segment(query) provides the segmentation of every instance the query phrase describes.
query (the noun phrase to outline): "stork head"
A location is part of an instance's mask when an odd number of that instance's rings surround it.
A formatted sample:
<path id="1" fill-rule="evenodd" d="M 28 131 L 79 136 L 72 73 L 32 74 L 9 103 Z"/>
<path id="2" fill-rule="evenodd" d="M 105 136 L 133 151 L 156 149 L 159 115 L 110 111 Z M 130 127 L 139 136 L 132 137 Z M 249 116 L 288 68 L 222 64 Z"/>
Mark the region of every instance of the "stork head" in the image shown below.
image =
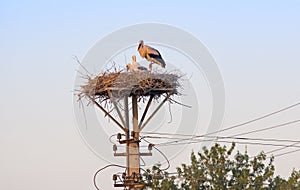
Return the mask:
<path id="1" fill-rule="evenodd" d="M 132 57 L 132 62 L 136 62 L 136 56 L 134 54 Z"/>
<path id="2" fill-rule="evenodd" d="M 139 42 L 138 49 L 144 45 L 144 44 L 143 40 L 139 40 Z"/>
<path id="3" fill-rule="evenodd" d="M 131 70 L 132 66 L 131 64 L 127 64 L 126 67 L 127 71 L 130 70 Z"/>

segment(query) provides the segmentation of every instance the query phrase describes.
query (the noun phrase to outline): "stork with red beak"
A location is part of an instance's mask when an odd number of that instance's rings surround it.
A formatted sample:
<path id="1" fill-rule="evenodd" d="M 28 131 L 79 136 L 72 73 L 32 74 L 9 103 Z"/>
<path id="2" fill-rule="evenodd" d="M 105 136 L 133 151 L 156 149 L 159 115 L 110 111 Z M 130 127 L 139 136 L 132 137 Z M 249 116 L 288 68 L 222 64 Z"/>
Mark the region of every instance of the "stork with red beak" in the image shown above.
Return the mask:
<path id="1" fill-rule="evenodd" d="M 149 62 L 150 60 L 149 69 L 152 70 L 152 64 L 154 63 L 159 65 L 163 68 L 165 68 L 165 62 L 162 57 L 159 51 L 154 48 L 150 47 L 151 46 L 144 45 L 143 39 L 139 41 L 138 51 L 140 55 L 142 58 L 146 58 Z"/>

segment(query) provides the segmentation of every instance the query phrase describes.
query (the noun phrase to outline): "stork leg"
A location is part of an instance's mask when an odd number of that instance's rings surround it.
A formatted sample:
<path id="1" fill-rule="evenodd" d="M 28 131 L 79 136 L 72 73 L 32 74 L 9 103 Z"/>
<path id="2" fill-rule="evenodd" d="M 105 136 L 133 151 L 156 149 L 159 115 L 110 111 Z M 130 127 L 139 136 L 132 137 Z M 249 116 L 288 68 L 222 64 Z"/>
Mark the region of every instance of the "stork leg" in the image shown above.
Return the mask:
<path id="1" fill-rule="evenodd" d="M 149 70 L 152 71 L 152 66 L 153 62 L 152 61 L 149 65 Z"/>

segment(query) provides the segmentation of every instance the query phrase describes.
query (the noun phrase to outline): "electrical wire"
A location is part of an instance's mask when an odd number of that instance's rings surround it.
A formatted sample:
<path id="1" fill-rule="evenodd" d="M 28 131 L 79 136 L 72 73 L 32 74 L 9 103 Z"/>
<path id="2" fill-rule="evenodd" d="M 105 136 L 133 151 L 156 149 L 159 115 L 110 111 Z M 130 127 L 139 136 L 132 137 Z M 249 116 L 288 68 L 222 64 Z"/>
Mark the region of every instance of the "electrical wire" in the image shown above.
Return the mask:
<path id="1" fill-rule="evenodd" d="M 269 117 L 277 114 L 283 112 L 292 108 L 300 105 L 300 102 L 298 102 L 296 103 L 291 105 L 278 110 L 262 116 L 239 124 L 231 126 L 232 127 L 228 127 L 218 131 L 206 134 L 207 135 L 213 134 L 217 133 L 222 132 L 236 128 L 258 121 Z"/>
<path id="2" fill-rule="evenodd" d="M 245 140 L 262 141 L 278 142 L 295 143 L 300 143 L 300 140 L 281 139 L 265 138 L 259 138 L 241 137 L 236 137 L 236 135 L 232 136 L 205 136 L 201 138 L 221 139 L 228 139 Z M 142 138 L 162 139 L 172 139 L 181 140 L 185 138 L 176 138 L 164 136 L 163 137 L 151 136 L 142 136 Z M 170 135 L 172 135 L 171 133 Z"/>
<path id="3" fill-rule="evenodd" d="M 300 141 L 295 140 L 281 139 L 275 139 L 255 138 L 241 137 L 237 137 L 229 136 L 231 137 L 221 136 L 205 136 L 205 138 L 212 138 L 210 139 L 205 139 L 199 140 L 201 139 L 191 141 L 187 143 L 167 144 L 164 145 L 158 144 L 155 146 L 165 146 L 180 145 L 193 144 L 202 142 L 211 141 L 215 139 L 219 142 L 230 143 L 232 143 L 232 141 L 228 141 L 220 140 L 218 139 L 228 139 L 243 140 L 247 141 L 249 140 L 256 141 L 275 142 L 281 142 L 285 143 L 289 142 L 293 142 L 293 144 L 287 145 L 281 144 L 261 143 L 251 142 L 247 142 L 233 141 L 237 144 L 257 145 L 266 146 L 281 147 L 264 153 L 266 154 L 266 155 L 283 150 L 287 148 L 299 148 L 299 149 L 275 155 L 274 157 L 277 157 L 300 151 L 300 146 L 295 146 L 299 144 L 300 144 Z M 141 137 L 144 138 L 164 138 L 166 137 L 146 136 Z M 164 133 L 165 135 L 168 133 Z M 251 157 L 252 158 L 256 156 Z"/>
<path id="4" fill-rule="evenodd" d="M 295 142 L 295 143 L 288 145 L 284 146 L 284 147 L 272 150 L 265 153 L 265 154 L 269 154 L 280 151 L 287 148 L 292 147 L 295 145 L 300 144 L 300 142 Z"/>
<path id="5" fill-rule="evenodd" d="M 300 151 L 300 149 L 295 149 L 297 150 L 294 150 L 283 153 L 278 154 L 273 157 L 278 157 L 289 154 L 294 153 Z"/>
<path id="6" fill-rule="evenodd" d="M 116 143 L 112 141 L 112 137 L 114 137 L 118 135 L 118 133 L 111 135 L 109 138 L 110 143 L 112 144 L 116 144 Z M 121 134 L 121 136 L 126 136 L 123 134 Z"/>
<path id="7" fill-rule="evenodd" d="M 98 190 L 100 190 L 99 186 L 97 185 L 96 180 L 98 173 L 105 169 L 109 168 L 110 167 L 116 167 L 125 168 L 125 169 L 128 167 L 124 166 L 123 166 L 115 164 L 111 164 L 106 166 L 102 168 L 101 168 L 95 172 L 93 179 L 94 187 Z"/>
<path id="8" fill-rule="evenodd" d="M 154 145 L 153 148 L 157 150 L 166 160 L 168 164 L 169 165 L 165 168 L 163 169 L 159 169 L 163 171 L 170 169 L 168 168 L 170 168 L 170 164 L 169 160 L 165 154 Z M 148 143 L 150 144 L 154 144 L 150 142 L 149 141 L 144 139 L 145 138 L 141 138 L 141 140 L 143 140 Z"/>
<path id="9" fill-rule="evenodd" d="M 100 189 L 96 182 L 96 178 L 99 172 L 109 167 L 118 167 L 127 169 L 127 167 L 125 166 L 115 164 L 111 164 L 106 166 L 102 168 L 101 168 L 98 170 L 97 171 L 94 175 L 93 180 L 94 186 L 97 190 L 101 190 Z M 145 169 L 141 168 L 139 169 L 143 170 L 146 174 L 147 171 Z"/>
<path id="10" fill-rule="evenodd" d="M 300 142 L 295 142 L 295 143 L 288 145 L 282 146 L 284 147 L 279 148 L 269 151 L 265 152 L 266 155 L 276 152 L 283 150 L 287 148 L 293 148 L 295 145 L 300 144 Z M 270 156 L 269 157 L 269 158 L 274 157 L 276 157 L 272 155 Z M 253 158 L 256 156 L 253 156 L 249 158 Z"/>
<path id="11" fill-rule="evenodd" d="M 114 134 L 110 136 L 109 139 L 109 140 L 111 144 L 116 144 L 112 141 L 112 137 L 117 136 L 117 134 Z"/>
<path id="12" fill-rule="evenodd" d="M 269 130 L 280 127 L 300 122 L 300 120 L 296 120 L 292 121 L 277 125 L 256 130 L 254 130 L 242 133 L 236 134 L 232 136 L 227 137 L 221 136 L 214 136 L 202 135 L 203 137 L 215 139 L 224 139 L 224 138 L 240 140 L 249 140 L 264 141 L 283 142 L 290 142 L 294 143 L 290 145 L 280 145 L 284 147 L 282 147 L 265 153 L 268 154 L 279 151 L 291 147 L 295 147 L 296 144 L 300 144 L 300 141 L 291 140 L 283 139 L 272 139 L 256 138 L 238 137 L 236 136 L 240 136 L 263 131 Z M 157 138 L 172 139 L 176 139 L 176 141 L 173 141 L 165 143 L 157 144 L 157 146 L 165 146 L 165 144 L 175 145 L 175 142 L 177 145 L 186 144 L 192 144 L 196 143 L 203 142 L 203 140 L 201 141 L 191 141 L 188 143 L 179 143 L 180 141 L 195 140 L 192 138 L 196 137 L 194 135 L 190 135 L 193 137 L 186 139 L 188 138 L 184 138 L 164 137 L 160 137 L 144 136 L 144 138 Z M 157 133 L 158 134 L 168 135 L 185 136 L 190 136 L 185 134 L 179 134 L 161 133 Z M 277 146 L 279 145 L 269 144 L 260 144 L 263 145 Z M 253 143 L 247 143 L 250 144 L 255 144 Z M 210 140 L 205 140 L 205 141 L 209 141 Z M 151 134 L 155 134 L 155 133 L 151 133 Z"/>
<path id="13" fill-rule="evenodd" d="M 222 132 L 236 128 L 258 121 L 269 117 L 285 111 L 300 105 L 300 102 L 298 102 L 296 103 L 291 105 L 280 109 L 276 111 L 270 113 L 253 119 L 242 123 L 225 128 L 217 131 L 208 133 L 204 135 L 197 135 L 190 138 L 187 138 L 187 140 L 192 140 L 196 138 L 202 137 L 206 135 L 210 135 Z M 143 134 L 152 134 L 154 133 L 148 132 L 143 132 Z"/>
<path id="14" fill-rule="evenodd" d="M 143 158 L 140 156 L 140 160 L 144 163 L 139 166 L 146 166 L 146 164 Z"/>
<path id="15" fill-rule="evenodd" d="M 160 150 L 155 146 L 166 146 L 173 145 L 175 142 L 178 146 L 180 141 L 194 140 L 192 141 L 183 143 L 183 144 L 200 143 L 198 142 L 209 141 L 205 139 L 205 140 L 201 139 L 195 140 L 195 139 L 199 138 L 226 131 L 247 125 L 269 117 L 285 111 L 300 105 L 300 101 L 299 103 L 296 103 L 278 110 L 270 113 L 239 124 L 235 125 L 216 131 L 212 132 L 202 135 L 198 135 L 196 136 L 192 135 L 192 137 L 188 138 L 184 138 L 174 141 L 165 143 L 157 144 L 153 146 L 166 160 L 168 164 L 169 165 L 165 168 L 160 170 L 166 170 L 170 168 L 170 163 L 166 155 Z M 288 145 L 284 145 L 268 143 L 245 142 L 244 142 L 236 142 L 234 143 L 241 144 L 266 145 L 271 146 L 283 146 L 283 148 L 277 149 L 269 152 L 275 152 L 275 151 L 290 147 L 297 147 L 298 149 L 291 151 L 275 155 L 275 157 L 277 157 L 295 152 L 300 151 L 300 147 L 300 146 L 296 146 L 296 144 L 300 143 L 300 142 L 295 142 L 294 144 Z M 300 122 L 300 120 L 296 120 L 282 124 L 269 127 L 262 129 L 247 132 L 238 134 L 231 137 L 232 138 L 240 138 L 240 140 L 243 140 L 247 138 L 241 139 L 241 137 L 233 137 L 236 136 L 240 136 L 248 134 L 253 133 L 259 132 L 272 129 L 279 127 L 284 126 L 295 123 Z M 98 170 L 94 175 L 93 182 L 94 180 L 94 185 L 97 190 L 100 190 L 96 183 L 96 178 L 99 172 L 109 167 L 116 167 L 125 168 L 127 167 L 115 164 L 110 164 Z M 140 139 L 151 144 L 150 142 L 145 139 L 145 137 Z M 218 142 L 222 142 L 229 143 L 229 141 L 222 140 Z M 113 134 L 110 138 L 110 142 L 112 142 L 111 139 L 114 135 Z M 159 134 L 157 133 L 151 133 L 152 134 Z M 144 134 L 147 134 L 147 132 L 144 132 Z M 184 136 L 186 135 L 182 135 L 180 136 Z M 150 134 L 150 133 L 149 131 L 148 134 Z M 247 139 L 250 140 L 250 138 Z"/>
<path id="16" fill-rule="evenodd" d="M 280 127 L 292 124 L 299 122 L 300 122 L 300 120 L 295 120 L 293 121 L 292 121 L 278 125 L 271 126 L 266 128 L 261 129 L 252 131 L 239 134 L 231 136 L 232 137 L 239 136 L 248 134 L 262 131 L 269 130 Z M 206 134 L 205 135 L 201 135 L 193 136 L 189 138 L 183 138 L 179 140 L 176 140 L 168 142 L 156 144 L 157 145 L 161 146 L 161 145 L 177 143 L 184 141 L 190 141 L 195 140 L 199 138 L 204 138 L 202 137 L 210 136 Z"/>
<path id="17" fill-rule="evenodd" d="M 231 141 L 221 140 L 217 140 L 216 142 L 233 143 L 233 142 L 237 144 L 255 145 L 269 146 L 280 147 L 284 147 L 288 145 L 277 144 L 267 143 L 252 142 L 246 141 L 248 142 L 236 141 Z M 193 144 L 197 144 L 197 143 L 213 141 L 213 139 L 200 139 L 202 140 L 198 139 L 200 140 L 195 140 L 187 142 L 181 143 L 165 144 L 159 144 L 154 146 L 165 146 L 163 147 L 169 146 L 182 145 Z M 300 146 L 296 146 L 296 145 L 293 146 L 289 145 L 289 147 L 300 148 Z"/>
<path id="18" fill-rule="evenodd" d="M 300 122 L 300 120 L 296 120 L 288 122 L 281 124 L 277 125 L 268 127 L 266 128 L 255 130 L 247 132 L 245 132 L 234 135 L 232 136 L 241 136 L 253 133 L 255 133 L 268 130 L 284 126 Z"/>
<path id="19" fill-rule="evenodd" d="M 236 137 L 228 136 L 230 137 L 224 136 L 205 136 L 205 138 L 211 138 L 209 139 L 200 139 L 182 143 L 166 144 L 164 145 L 160 144 L 156 144 L 156 146 L 164 146 L 181 145 L 194 144 L 202 142 L 212 141 L 217 140 L 217 142 L 230 143 L 234 142 L 237 144 L 255 145 L 264 146 L 281 147 L 264 153 L 266 154 L 266 155 L 283 150 L 287 148 L 300 148 L 300 146 L 295 146 L 299 144 L 300 144 L 299 140 L 280 139 L 276 139 L 256 138 L 240 137 Z M 249 142 L 249 140 L 252 141 L 272 142 L 287 143 L 294 143 L 289 145 L 283 144 L 263 143 L 259 142 Z M 227 139 L 242 140 L 247 142 L 234 141 L 232 141 L 218 140 L 220 139 Z M 142 136 L 142 138 L 164 138 L 166 137 L 148 136 Z M 297 152 L 297 149 L 296 151 L 292 151 L 282 154 L 284 155 L 295 152 Z M 255 156 L 250 157 L 254 159 Z M 163 134 L 168 134 L 166 133 L 165 133 Z M 281 154 L 278 155 L 281 156 Z"/>
<path id="20" fill-rule="evenodd" d="M 166 155 L 160 150 L 156 147 L 154 145 L 153 149 L 154 147 L 166 160 L 168 164 L 169 165 L 165 168 L 160 170 L 164 171 L 169 169 L 170 167 L 170 163 Z"/>

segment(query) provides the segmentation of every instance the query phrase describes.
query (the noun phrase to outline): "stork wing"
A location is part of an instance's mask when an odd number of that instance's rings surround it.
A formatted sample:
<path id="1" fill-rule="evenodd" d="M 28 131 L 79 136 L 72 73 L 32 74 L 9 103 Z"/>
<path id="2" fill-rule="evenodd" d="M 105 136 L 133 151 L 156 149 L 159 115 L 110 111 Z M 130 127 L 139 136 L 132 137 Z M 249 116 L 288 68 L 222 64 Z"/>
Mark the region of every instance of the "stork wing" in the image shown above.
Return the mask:
<path id="1" fill-rule="evenodd" d="M 143 66 L 139 66 L 138 69 L 141 70 L 147 70 L 147 68 Z"/>
<path id="2" fill-rule="evenodd" d="M 161 56 L 158 50 L 156 50 L 156 49 L 149 46 L 144 46 L 147 48 L 147 52 L 148 54 L 152 54 Z"/>

